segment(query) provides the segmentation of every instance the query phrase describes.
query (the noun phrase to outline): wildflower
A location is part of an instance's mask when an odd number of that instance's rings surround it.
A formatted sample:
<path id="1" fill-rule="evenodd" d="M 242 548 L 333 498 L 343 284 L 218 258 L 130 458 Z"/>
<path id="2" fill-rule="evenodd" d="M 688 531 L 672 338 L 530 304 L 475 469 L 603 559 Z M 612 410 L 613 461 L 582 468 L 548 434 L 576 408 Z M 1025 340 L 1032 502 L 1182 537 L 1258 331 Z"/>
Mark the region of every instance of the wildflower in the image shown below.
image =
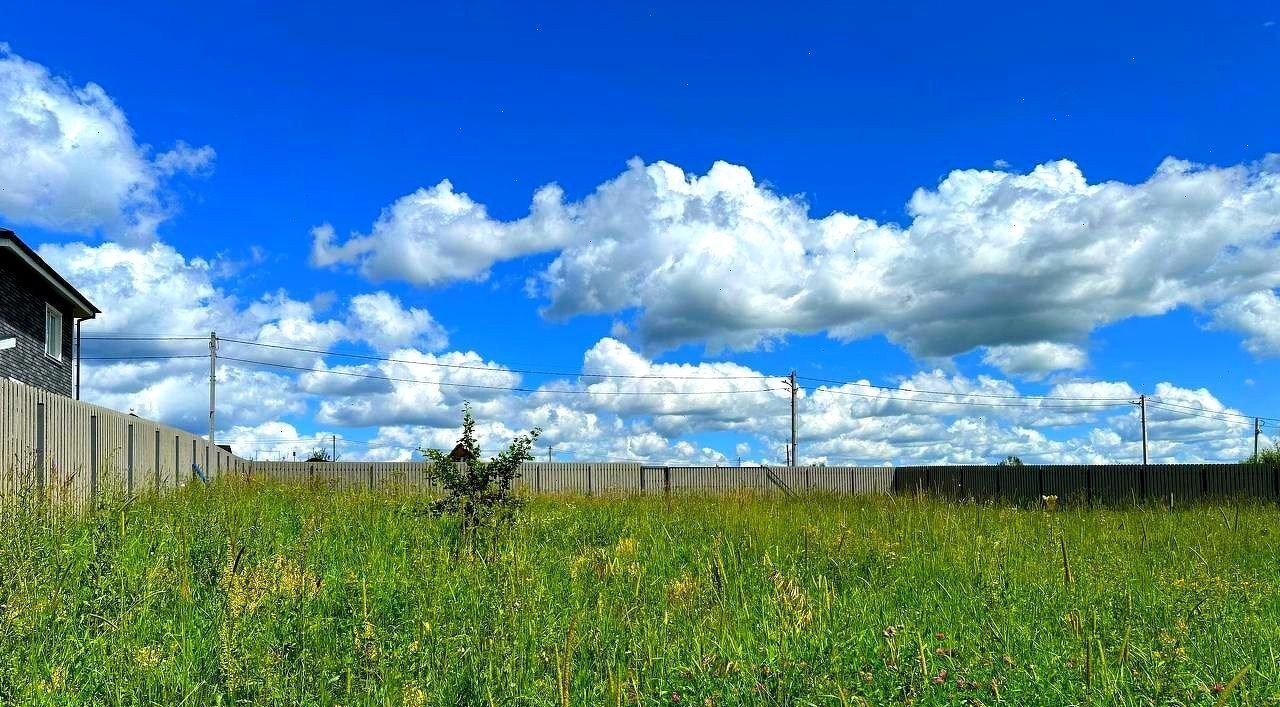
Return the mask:
<path id="1" fill-rule="evenodd" d="M 688 603 L 692 598 L 696 589 L 696 580 L 690 575 L 686 573 L 679 578 L 671 582 L 668 587 L 667 596 L 668 603 L 675 605 L 683 605 Z"/>
<path id="2" fill-rule="evenodd" d="M 1057 508 L 1059 499 L 1057 495 L 1042 495 L 1042 501 L 1044 502 L 1046 511 L 1055 511 Z"/>
<path id="3" fill-rule="evenodd" d="M 937 647 L 935 650 L 936 655 L 943 656 L 949 656 L 953 654 L 953 649 L 949 647 Z"/>
<path id="4" fill-rule="evenodd" d="M 946 634 L 942 632 L 939 632 L 935 633 L 935 639 L 938 640 L 945 640 L 946 638 Z"/>
<path id="5" fill-rule="evenodd" d="M 1218 695 L 1225 691 L 1226 687 L 1222 682 L 1215 682 L 1210 689 L 1213 695 Z"/>
<path id="6" fill-rule="evenodd" d="M 1014 662 L 1012 656 L 1008 655 L 1004 655 L 1002 659 L 1004 664 L 1007 666 L 1012 666 Z"/>
<path id="7" fill-rule="evenodd" d="M 620 538 L 615 548 L 615 555 L 621 557 L 634 555 L 637 549 L 638 543 L 634 538 Z"/>
<path id="8" fill-rule="evenodd" d="M 162 662 L 162 656 L 160 650 L 152 646 L 145 646 L 138 649 L 135 653 L 135 661 L 145 668 L 155 668 Z"/>
<path id="9" fill-rule="evenodd" d="M 949 673 L 945 670 L 941 670 L 933 677 L 932 682 L 935 685 L 941 685 L 945 683 Z"/>
<path id="10" fill-rule="evenodd" d="M 424 691 L 418 686 L 411 684 L 405 684 L 403 692 L 402 704 L 406 707 L 423 707 L 426 703 L 426 696 Z"/>
<path id="11" fill-rule="evenodd" d="M 672 692 L 670 696 L 670 702 L 674 704 L 680 703 L 682 699 L 681 693 L 677 692 Z"/>

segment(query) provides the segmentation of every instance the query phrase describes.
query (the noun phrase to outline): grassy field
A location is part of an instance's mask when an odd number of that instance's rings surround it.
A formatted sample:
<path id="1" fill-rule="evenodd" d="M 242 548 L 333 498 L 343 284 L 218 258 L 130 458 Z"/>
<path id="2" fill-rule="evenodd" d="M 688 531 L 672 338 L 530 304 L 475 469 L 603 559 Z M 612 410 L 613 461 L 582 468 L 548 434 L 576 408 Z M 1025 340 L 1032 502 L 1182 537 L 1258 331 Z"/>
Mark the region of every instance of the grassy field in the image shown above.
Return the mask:
<path id="1" fill-rule="evenodd" d="M 1280 571 L 1276 508 L 1262 505 L 1043 512 L 887 498 L 660 498 L 535 500 L 508 532 L 464 543 L 450 522 L 422 515 L 414 499 L 268 487 L 197 488 L 69 519 L 10 512 L 0 520 L 0 699 L 7 704 L 95 704 L 716 705 L 1275 704 L 1280 693 Z"/>

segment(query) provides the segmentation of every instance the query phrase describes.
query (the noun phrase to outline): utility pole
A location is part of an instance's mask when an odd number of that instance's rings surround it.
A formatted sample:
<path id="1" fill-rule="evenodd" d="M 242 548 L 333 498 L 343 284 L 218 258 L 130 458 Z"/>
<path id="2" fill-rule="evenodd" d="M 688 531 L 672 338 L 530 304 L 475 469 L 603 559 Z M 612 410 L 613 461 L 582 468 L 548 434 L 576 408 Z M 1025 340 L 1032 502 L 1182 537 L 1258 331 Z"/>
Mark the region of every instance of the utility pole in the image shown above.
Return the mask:
<path id="1" fill-rule="evenodd" d="M 552 445 L 548 445 L 547 448 L 547 462 L 550 463 L 552 462 Z"/>
<path id="2" fill-rule="evenodd" d="M 337 461 L 336 442 L 336 434 L 331 435 L 332 445 L 332 461 Z"/>
<path id="3" fill-rule="evenodd" d="M 791 374 L 791 467 L 799 463 L 796 456 L 796 371 L 792 369 Z"/>
<path id="4" fill-rule="evenodd" d="M 796 411 L 797 396 L 798 388 L 796 380 L 797 375 L 794 369 L 788 377 L 781 381 L 788 386 L 790 393 L 790 422 L 791 430 L 790 443 L 787 447 L 786 454 L 787 466 L 795 466 L 797 461 L 797 455 L 796 432 L 797 428 Z"/>
<path id="5" fill-rule="evenodd" d="M 1261 433 L 1261 423 L 1260 418 L 1255 417 L 1254 438 L 1254 451 L 1253 458 L 1255 462 L 1260 462 L 1259 453 L 1259 440 Z"/>
<path id="6" fill-rule="evenodd" d="M 75 399 L 80 400 L 81 360 L 82 360 L 81 349 L 81 320 L 76 319 L 75 324 Z"/>
<path id="7" fill-rule="evenodd" d="M 1142 444 L 1142 462 L 1144 466 L 1148 465 L 1148 442 L 1146 416 L 1146 397 L 1143 393 L 1139 399 L 1141 428 Z"/>
<path id="8" fill-rule="evenodd" d="M 209 343 L 209 359 L 210 363 L 209 384 L 209 427 L 208 440 L 211 447 L 215 445 L 216 407 L 215 403 L 216 395 L 216 374 L 217 340 L 216 332 L 211 332 Z"/>

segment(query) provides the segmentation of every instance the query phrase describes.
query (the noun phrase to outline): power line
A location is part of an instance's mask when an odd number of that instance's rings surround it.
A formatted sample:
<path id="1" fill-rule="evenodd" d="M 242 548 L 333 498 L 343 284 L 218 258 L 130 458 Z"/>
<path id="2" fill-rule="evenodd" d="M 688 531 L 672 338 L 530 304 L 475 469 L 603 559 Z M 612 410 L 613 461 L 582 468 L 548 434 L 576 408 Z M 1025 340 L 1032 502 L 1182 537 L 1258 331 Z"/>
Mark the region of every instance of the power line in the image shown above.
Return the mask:
<path id="1" fill-rule="evenodd" d="M 891 392 L 899 392 L 960 397 L 973 397 L 999 399 L 1085 401 L 1113 402 L 1128 401 L 1129 397 L 1089 397 L 1045 396 L 964 392 L 926 390 L 885 386 L 868 383 L 849 381 L 842 381 L 804 376 L 797 376 L 803 380 L 839 385 L 845 385 L 876 389 Z M 827 388 L 825 392 L 841 392 Z"/>
<path id="2" fill-rule="evenodd" d="M 1029 401 L 1041 398 L 1025 399 L 1029 402 L 1021 403 L 1015 402 L 1001 403 L 955 400 L 937 400 L 879 395 L 829 389 L 824 389 L 820 392 L 833 394 L 851 396 L 875 400 L 890 400 L 899 402 L 932 405 L 945 405 L 1026 408 L 1045 410 L 1082 410 L 1114 408 L 1128 405 L 1128 402 L 1105 402 L 1101 399 L 1083 398 L 1062 400 L 1079 400 L 1078 404 L 1060 404 L 1046 405 L 1034 404 Z M 887 391 L 895 389 L 872 386 Z M 919 392 L 917 391 L 902 391 L 906 392 Z"/>
<path id="3" fill-rule="evenodd" d="M 427 384 L 454 387 L 533 393 L 591 395 L 709 395 L 777 392 L 782 389 L 772 388 L 737 390 L 697 391 L 603 391 L 560 389 L 548 389 L 463 383 L 384 376 L 326 369 L 315 369 L 285 364 L 222 356 L 220 360 L 293 370 L 309 373 L 341 375 L 350 377 L 397 382 Z M 487 369 L 493 372 L 507 372 L 502 370 Z"/>
<path id="4" fill-rule="evenodd" d="M 757 375 L 691 376 L 650 374 L 613 374 L 557 371 L 506 367 L 500 369 L 488 366 L 457 364 L 400 359 L 348 352 L 344 352 L 250 341 L 223 337 L 221 341 L 251 346 L 373 361 L 469 370 L 493 371 L 537 375 L 572 377 L 632 379 L 732 380 L 767 380 L 773 376 Z"/>
<path id="5" fill-rule="evenodd" d="M 1276 422 L 1280 422 L 1280 418 L 1242 414 L 1225 410 L 1219 411 L 1215 410 L 1211 410 L 1201 407 L 1172 403 L 1155 398 L 1148 398 L 1148 400 L 1156 404 L 1168 407 L 1197 412 L 1231 416 L 1245 419 L 1251 421 L 1256 418 Z"/>
<path id="6" fill-rule="evenodd" d="M 289 438 L 249 437 L 254 443 L 262 442 L 275 444 L 292 443 L 323 444 L 327 444 L 330 440 L 331 435 L 326 435 L 322 438 Z M 352 444 L 374 448 L 410 448 L 406 445 L 384 442 L 372 442 L 338 437 L 336 441 L 340 444 Z"/>
<path id="7" fill-rule="evenodd" d="M 652 374 L 614 374 L 564 371 L 506 367 L 496 368 L 489 366 L 460 364 L 402 359 L 364 354 L 245 340 L 221 336 L 218 341 L 257 347 L 363 360 L 466 370 L 496 371 L 535 375 L 570 377 L 632 379 L 726 380 L 766 380 L 775 377 L 766 375 L 737 375 L 703 376 Z M 199 336 L 130 336 L 88 336 L 83 339 L 109 341 L 135 341 L 202 340 L 208 338 Z"/>
<path id="8" fill-rule="evenodd" d="M 87 340 L 112 341 L 175 341 L 198 340 L 208 340 L 208 335 L 199 336 L 187 335 L 163 336 L 129 335 L 102 335 L 98 336 L 90 335 L 82 336 L 82 339 Z"/>
<path id="9" fill-rule="evenodd" d="M 79 360 L 90 361 L 120 361 L 143 360 L 180 359 L 208 359 L 208 354 L 157 354 L 155 355 L 131 355 L 109 356 L 84 356 Z"/>
<path id="10" fill-rule="evenodd" d="M 1202 418 L 1229 424 L 1244 425 L 1252 428 L 1254 424 L 1254 418 L 1238 419 L 1219 417 L 1211 411 L 1196 412 L 1189 409 L 1166 408 L 1164 404 L 1148 401 L 1158 408 L 1163 409 L 1174 414 L 1179 415 Z M 1269 418 L 1258 418 L 1261 419 L 1271 419 Z"/>

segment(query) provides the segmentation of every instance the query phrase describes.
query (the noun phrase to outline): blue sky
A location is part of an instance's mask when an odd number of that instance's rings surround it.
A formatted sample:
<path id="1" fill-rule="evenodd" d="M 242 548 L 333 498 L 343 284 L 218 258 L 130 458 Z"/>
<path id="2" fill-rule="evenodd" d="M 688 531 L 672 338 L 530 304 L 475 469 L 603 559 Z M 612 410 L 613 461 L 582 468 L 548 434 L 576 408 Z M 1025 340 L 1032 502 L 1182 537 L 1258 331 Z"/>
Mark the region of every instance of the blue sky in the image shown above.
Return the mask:
<path id="1" fill-rule="evenodd" d="M 222 4 L 215 8 L 71 5 L 5 3 L 0 41 L 8 43 L 10 116 L 0 119 L 0 155 L 10 154 L 9 193 L 39 197 L 0 199 L 0 222 L 17 230 L 93 294 L 108 315 L 85 333 L 191 334 L 217 327 L 257 341 L 384 355 L 403 349 L 433 356 L 473 354 L 494 367 L 582 371 L 589 350 L 611 371 L 636 364 L 740 365 L 745 371 L 923 388 L 919 375 L 946 389 L 1039 395 L 1064 386 L 1112 385 L 1115 398 L 1168 385 L 1166 400 L 1248 415 L 1280 416 L 1273 392 L 1280 387 L 1277 234 L 1280 16 L 1269 4 L 1079 4 L 1052 10 L 1021 5 L 807 6 L 689 4 L 392 6 Z M 1130 410 L 1108 419 L 1001 419 L 971 437 L 963 425 L 982 408 L 858 409 L 850 399 L 811 410 L 823 423 L 801 423 L 813 461 L 965 461 L 1018 449 L 1063 461 L 1126 457 L 1134 450 Z M 689 408 L 624 408 L 591 394 L 561 410 L 518 397 L 489 400 L 493 438 L 553 415 L 548 436 L 578 455 L 700 460 L 777 458 L 774 399 L 718 406 L 710 394 Z M 225 411 L 226 432 L 244 443 L 333 433 L 381 446 L 353 445 L 349 453 L 393 454 L 452 435 L 439 410 L 456 407 L 456 396 L 393 392 L 404 413 L 382 418 L 349 410 L 387 408 L 386 391 L 337 392 L 277 368 Z M 193 362 L 114 363 L 86 366 L 87 397 L 199 429 L 201 400 L 183 382 L 197 380 Z M 120 131 L 90 158 L 49 147 L 15 97 L 62 101 L 60 135 L 91 118 Z M 1246 426 L 1176 430 L 1193 441 L 1162 450 L 1171 458 L 1230 458 L 1251 440 Z M 351 298 L 374 294 L 418 325 L 395 342 L 361 335 Z M 909 245 L 872 246 L 864 232 L 834 245 L 814 235 L 833 212 L 855 216 Z M 662 218 L 661 162 L 703 191 L 676 199 L 687 220 Z M 536 190 L 555 183 L 563 213 L 527 220 Z M 718 259 L 700 267 L 734 291 L 705 292 L 695 263 L 680 260 L 695 245 Z M 175 346 L 97 342 L 86 354 L 182 352 Z M 188 286 L 190 310 L 144 309 Z M 301 368 L 354 363 L 327 356 L 290 360 Z M 735 199 L 764 198 L 764 221 Z M 919 454 L 894 430 L 919 430 Z M 518 387 L 548 385 L 554 378 L 523 376 Z M 907 296 L 935 303 L 904 314 Z M 601 353 L 606 336 L 627 349 Z M 712 378 L 728 368 L 686 370 Z M 1065 214 L 1086 213 L 1077 231 Z M 591 196 L 618 180 L 609 198 Z M 1130 237 L 1142 252 L 1123 254 Z"/>

